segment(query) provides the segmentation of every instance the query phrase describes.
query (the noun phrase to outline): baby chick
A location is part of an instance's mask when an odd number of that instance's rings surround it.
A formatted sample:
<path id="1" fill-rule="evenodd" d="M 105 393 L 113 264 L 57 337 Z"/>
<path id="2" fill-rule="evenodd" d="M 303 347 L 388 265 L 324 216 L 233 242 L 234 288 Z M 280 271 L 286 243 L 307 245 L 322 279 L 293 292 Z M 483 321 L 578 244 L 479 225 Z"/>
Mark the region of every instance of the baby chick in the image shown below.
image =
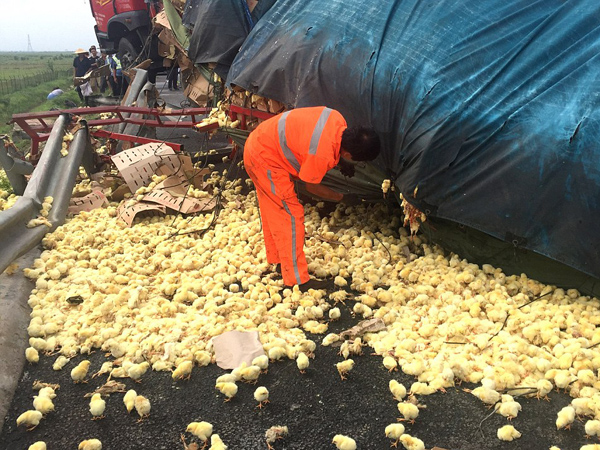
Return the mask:
<path id="1" fill-rule="evenodd" d="M 300 352 L 297 357 L 296 362 L 297 366 L 300 371 L 300 373 L 304 374 L 306 369 L 308 368 L 310 363 L 309 359 L 305 353 L 301 352 Z"/>
<path id="2" fill-rule="evenodd" d="M 128 368 L 127 373 L 130 378 L 136 382 L 140 382 L 141 378 L 146 372 L 151 365 L 145 361 L 139 364 L 134 364 Z"/>
<path id="3" fill-rule="evenodd" d="M 398 440 L 402 443 L 406 450 L 425 450 L 425 447 L 423 441 L 419 439 L 408 434 L 403 434 Z"/>
<path id="4" fill-rule="evenodd" d="M 261 370 L 259 366 L 251 365 L 240 370 L 241 379 L 246 382 L 251 383 L 256 383 L 257 380 L 261 372 Z"/>
<path id="5" fill-rule="evenodd" d="M 42 441 L 38 441 L 28 447 L 28 450 L 46 450 L 47 448 L 46 443 Z"/>
<path id="6" fill-rule="evenodd" d="M 218 389 L 221 393 L 227 397 L 225 401 L 227 402 L 231 400 L 237 393 L 238 391 L 238 387 L 236 383 L 230 382 L 223 382 L 221 383 L 217 383 L 216 385 L 216 389 Z"/>
<path id="7" fill-rule="evenodd" d="M 512 441 L 521 437 L 521 433 L 516 430 L 512 425 L 505 425 L 497 430 L 497 435 L 498 439 L 505 441 Z"/>
<path id="8" fill-rule="evenodd" d="M 40 412 L 44 415 L 48 414 L 49 412 L 54 411 L 55 407 L 52 401 L 48 396 L 43 395 L 39 395 L 34 397 L 33 403 L 34 409 Z"/>
<path id="9" fill-rule="evenodd" d="M 407 392 L 406 388 L 400 383 L 398 381 L 394 380 L 390 380 L 389 383 L 389 388 L 392 394 L 397 401 L 400 401 L 406 396 Z"/>
<path id="10" fill-rule="evenodd" d="M 339 308 L 337 307 L 333 307 L 335 308 L 330 309 L 328 313 L 329 318 L 332 320 L 336 320 L 340 318 L 341 314 L 341 312 Z"/>
<path id="11" fill-rule="evenodd" d="M 480 386 L 470 391 L 473 395 L 480 399 L 483 402 L 487 404 L 492 405 L 498 402 L 501 398 L 501 394 L 495 390 L 485 386 Z"/>
<path id="12" fill-rule="evenodd" d="M 137 394 L 135 390 L 128 390 L 124 396 L 123 401 L 125 405 L 128 412 L 129 413 L 131 412 L 135 405 L 135 400 L 137 396 Z"/>
<path id="13" fill-rule="evenodd" d="M 261 369 L 262 373 L 267 373 L 268 369 L 269 361 L 269 357 L 266 355 L 260 355 L 252 360 L 252 365 L 258 366 Z"/>
<path id="14" fill-rule="evenodd" d="M 401 402 L 397 405 L 399 413 L 404 417 L 397 420 L 400 421 L 408 421 L 413 425 L 415 421 L 419 414 L 419 408 L 415 404 L 408 402 Z"/>
<path id="15" fill-rule="evenodd" d="M 213 431 L 213 425 L 205 421 L 200 422 L 192 422 L 187 426 L 186 431 L 191 433 L 198 438 L 203 441 L 207 441 L 211 435 Z"/>
<path id="16" fill-rule="evenodd" d="M 575 418 L 575 412 L 574 408 L 570 406 L 566 406 L 559 411 L 557 415 L 556 424 L 557 429 L 563 429 L 561 428 L 569 429 Z"/>
<path id="17" fill-rule="evenodd" d="M 38 351 L 34 348 L 32 347 L 28 347 L 25 352 L 26 357 L 27 361 L 31 363 L 35 363 L 39 362 L 39 355 Z"/>
<path id="18" fill-rule="evenodd" d="M 53 364 L 52 368 L 56 371 L 61 370 L 70 360 L 70 359 L 62 355 L 60 356 L 58 356 L 58 357 Z"/>
<path id="19" fill-rule="evenodd" d="M 346 360 L 336 364 L 336 367 L 338 371 L 342 380 L 345 380 L 346 378 L 347 373 L 353 369 L 354 365 L 354 361 L 352 359 L 348 359 Z"/>
<path id="20" fill-rule="evenodd" d="M 149 400 L 145 396 L 139 395 L 135 397 L 134 406 L 137 412 L 140 417 L 140 421 L 149 415 L 151 409 L 151 405 Z"/>
<path id="21" fill-rule="evenodd" d="M 339 434 L 335 435 L 332 442 L 335 444 L 338 450 L 356 450 L 357 446 L 355 440 L 347 436 Z"/>
<path id="22" fill-rule="evenodd" d="M 43 416 L 41 412 L 36 410 L 28 410 L 20 415 L 16 420 L 17 426 L 26 425 L 29 432 L 39 425 L 39 423 Z"/>
<path id="23" fill-rule="evenodd" d="M 97 393 L 92 396 L 90 403 L 90 407 L 89 410 L 93 417 L 92 420 L 98 420 L 104 418 L 104 412 L 106 404 L 105 400 L 103 400 L 100 393 Z"/>
<path id="24" fill-rule="evenodd" d="M 383 364 L 386 369 L 390 372 L 397 370 L 397 364 L 398 366 L 396 359 L 390 356 L 386 356 L 383 360 Z"/>
<path id="25" fill-rule="evenodd" d="M 54 399 L 56 396 L 55 389 L 49 386 L 47 386 L 42 388 L 38 391 L 38 395 L 46 397 L 50 399 Z"/>
<path id="26" fill-rule="evenodd" d="M 102 364 L 102 365 L 99 371 L 92 375 L 92 379 L 100 375 L 111 372 L 113 368 L 113 362 L 111 361 L 107 361 Z"/>
<path id="27" fill-rule="evenodd" d="M 76 383 L 85 382 L 85 378 L 87 375 L 90 365 L 90 361 L 86 360 L 81 361 L 76 367 L 71 370 L 71 376 L 72 380 Z"/>
<path id="28" fill-rule="evenodd" d="M 78 450 L 101 450 L 102 448 L 102 444 L 100 440 L 96 439 L 88 439 L 90 440 L 85 440 L 80 443 L 78 447 Z"/>
<path id="29" fill-rule="evenodd" d="M 508 420 L 512 420 L 513 418 L 517 417 L 518 413 L 522 410 L 522 406 L 517 402 L 513 400 L 512 396 L 508 395 L 502 395 L 502 403 L 496 406 L 496 411 L 503 416 L 508 418 Z"/>
<path id="30" fill-rule="evenodd" d="M 540 379 L 537 383 L 536 387 L 538 392 L 537 392 L 536 396 L 539 400 L 543 398 L 544 400 L 551 401 L 550 400 L 547 395 L 548 393 L 552 391 L 553 387 L 553 385 L 551 381 L 544 379 Z"/>
<path id="31" fill-rule="evenodd" d="M 212 434 L 211 437 L 211 445 L 208 450 L 226 450 L 229 448 L 224 443 L 218 434 Z"/>
<path id="32" fill-rule="evenodd" d="M 395 441 L 392 446 L 396 447 L 399 441 L 400 437 L 404 434 L 405 430 L 404 425 L 397 423 L 389 425 L 385 427 L 385 436 Z"/>
<path id="33" fill-rule="evenodd" d="M 600 420 L 589 420 L 585 423 L 585 427 L 586 437 L 588 438 L 592 436 L 600 436 Z"/>
<path id="34" fill-rule="evenodd" d="M 190 379 L 193 366 L 193 362 L 187 360 L 180 363 L 172 373 L 172 379 L 175 380 Z"/>
<path id="35" fill-rule="evenodd" d="M 282 439 L 288 434 L 288 428 L 289 427 L 285 426 L 276 425 L 269 428 L 265 433 L 266 442 L 269 450 L 273 450 L 273 446 L 271 444 L 277 440 Z"/>
<path id="36" fill-rule="evenodd" d="M 266 387 L 262 386 L 260 387 L 259 387 L 255 390 L 254 395 L 255 400 L 259 402 L 257 406 L 258 408 L 262 408 L 266 403 L 269 403 L 269 392 Z"/>

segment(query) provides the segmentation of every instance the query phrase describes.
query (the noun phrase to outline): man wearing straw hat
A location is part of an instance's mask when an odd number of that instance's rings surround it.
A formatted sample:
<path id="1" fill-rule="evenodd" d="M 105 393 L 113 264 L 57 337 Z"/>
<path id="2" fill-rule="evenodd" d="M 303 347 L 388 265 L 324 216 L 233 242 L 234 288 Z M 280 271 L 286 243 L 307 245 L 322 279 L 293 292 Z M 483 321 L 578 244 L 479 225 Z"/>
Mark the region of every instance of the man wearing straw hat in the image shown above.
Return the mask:
<path id="1" fill-rule="evenodd" d="M 90 70 L 92 65 L 92 61 L 88 57 L 88 52 L 82 48 L 78 48 L 75 52 L 76 56 L 73 62 L 73 78 L 82 77 Z M 82 93 L 81 86 L 77 86 L 75 91 L 77 91 L 81 101 L 84 101 L 85 105 L 88 106 L 88 101 L 87 97 Z"/>

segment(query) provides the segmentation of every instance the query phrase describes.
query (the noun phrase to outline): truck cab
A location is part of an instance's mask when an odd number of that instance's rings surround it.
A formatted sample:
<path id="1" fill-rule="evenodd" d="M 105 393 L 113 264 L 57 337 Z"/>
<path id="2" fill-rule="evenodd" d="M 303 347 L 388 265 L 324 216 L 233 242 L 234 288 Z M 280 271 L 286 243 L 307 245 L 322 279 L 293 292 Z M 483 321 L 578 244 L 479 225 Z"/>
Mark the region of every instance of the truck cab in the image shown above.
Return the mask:
<path id="1" fill-rule="evenodd" d="M 162 9 L 162 3 L 158 0 L 90 0 L 91 9 L 96 21 L 95 30 L 97 38 L 101 48 L 117 50 L 119 58 L 125 67 L 130 66 L 144 48 L 145 43 L 152 27 L 151 20 Z"/>

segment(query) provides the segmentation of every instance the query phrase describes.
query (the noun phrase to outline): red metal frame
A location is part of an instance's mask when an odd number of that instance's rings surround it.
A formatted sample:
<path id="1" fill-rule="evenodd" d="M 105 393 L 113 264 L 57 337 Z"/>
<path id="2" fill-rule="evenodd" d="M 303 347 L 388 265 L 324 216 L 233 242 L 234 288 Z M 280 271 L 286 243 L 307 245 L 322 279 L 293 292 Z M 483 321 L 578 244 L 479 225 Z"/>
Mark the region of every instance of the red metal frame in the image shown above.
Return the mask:
<path id="1" fill-rule="evenodd" d="M 164 110 L 153 108 L 146 108 L 127 106 L 100 106 L 102 107 L 83 108 L 15 114 L 9 123 L 17 123 L 29 136 L 32 142 L 30 158 L 36 159 L 39 148 L 39 143 L 48 139 L 52 126 L 46 123 L 43 119 L 53 118 L 65 113 L 80 116 L 105 113 L 115 113 L 116 117 L 109 119 L 95 119 L 87 122 L 89 127 L 104 126 L 125 123 L 164 128 L 191 128 L 199 124 L 203 117 L 196 117 L 207 115 L 212 108 L 191 108 L 175 110 Z M 139 139 L 139 137 L 119 134 L 113 138 L 143 143 L 145 138 Z M 160 119 L 164 116 L 191 116 L 191 120 L 164 121 Z M 211 124 L 196 128 L 198 132 L 209 131 L 218 128 L 218 124 Z M 151 116 L 155 118 L 124 117 L 123 113 Z M 36 120 L 40 123 L 32 126 L 26 121 Z M 145 142 L 163 142 L 159 141 L 149 140 Z"/>
<path id="2" fill-rule="evenodd" d="M 234 121 L 240 119 L 240 129 L 247 130 L 247 118 L 255 117 L 261 119 L 268 119 L 276 115 L 275 114 L 255 109 L 251 109 L 242 107 L 235 105 L 230 105 L 229 112 L 230 118 Z"/>

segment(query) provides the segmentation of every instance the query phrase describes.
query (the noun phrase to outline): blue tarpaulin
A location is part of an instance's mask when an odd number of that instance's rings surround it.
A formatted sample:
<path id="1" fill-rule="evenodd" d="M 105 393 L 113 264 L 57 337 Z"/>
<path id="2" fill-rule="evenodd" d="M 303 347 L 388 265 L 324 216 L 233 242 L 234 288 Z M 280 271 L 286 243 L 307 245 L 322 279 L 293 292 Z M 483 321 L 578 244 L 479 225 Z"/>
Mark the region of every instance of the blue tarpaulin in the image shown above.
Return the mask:
<path id="1" fill-rule="evenodd" d="M 471 227 L 561 262 L 600 278 L 600 241 L 597 230 L 600 218 L 600 3 L 594 0 L 501 0 L 474 2 L 470 0 L 412 0 L 369 2 L 353 0 L 303 1 L 277 0 L 252 29 L 231 65 L 227 82 L 295 107 L 325 105 L 340 110 L 350 124 L 373 125 L 383 138 L 384 151 L 376 163 L 408 200 L 431 217 L 438 217 Z"/>

